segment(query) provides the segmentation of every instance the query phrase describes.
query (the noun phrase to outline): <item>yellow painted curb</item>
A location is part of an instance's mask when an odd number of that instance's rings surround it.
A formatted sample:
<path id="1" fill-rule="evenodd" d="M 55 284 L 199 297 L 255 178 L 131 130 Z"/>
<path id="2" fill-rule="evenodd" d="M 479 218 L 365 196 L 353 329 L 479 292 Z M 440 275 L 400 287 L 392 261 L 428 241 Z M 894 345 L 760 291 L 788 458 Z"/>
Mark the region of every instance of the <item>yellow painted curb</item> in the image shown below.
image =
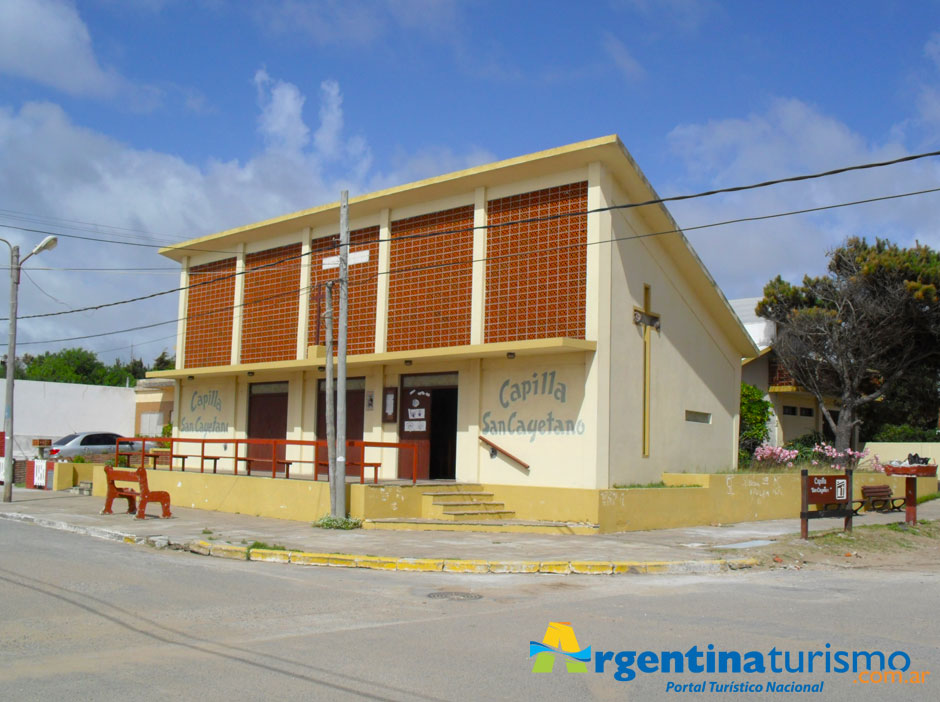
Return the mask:
<path id="1" fill-rule="evenodd" d="M 667 573 L 671 568 L 681 564 L 683 562 L 645 562 L 645 571 L 647 574 L 662 573 Z"/>
<path id="2" fill-rule="evenodd" d="M 341 554 L 329 554 L 328 565 L 340 567 L 356 567 L 356 556 Z"/>
<path id="3" fill-rule="evenodd" d="M 328 565 L 329 563 L 330 554 L 316 553 L 298 552 L 292 551 L 289 556 L 291 564 L 312 565 Z"/>
<path id="4" fill-rule="evenodd" d="M 289 563 L 289 551 L 276 549 L 256 549 L 251 550 L 249 554 L 249 560 L 256 561 L 284 563 Z"/>
<path id="5" fill-rule="evenodd" d="M 570 571 L 570 562 L 566 561 L 548 561 L 540 563 L 539 572 L 541 573 L 564 574 L 568 574 Z"/>
<path id="6" fill-rule="evenodd" d="M 237 546 L 222 544 L 217 545 L 213 544 L 211 548 L 211 556 L 237 560 L 247 560 L 248 554 L 248 548 L 244 546 Z"/>
<path id="7" fill-rule="evenodd" d="M 639 562 L 612 562 L 612 574 L 644 574 L 647 572 L 645 563 Z"/>
<path id="8" fill-rule="evenodd" d="M 582 561 L 572 561 L 570 564 L 570 572 L 577 574 L 612 574 L 612 562 Z"/>
<path id="9" fill-rule="evenodd" d="M 136 544 L 136 538 L 132 536 L 124 536 L 123 538 L 123 542 L 129 544 Z"/>
<path id="10" fill-rule="evenodd" d="M 489 572 L 489 562 L 481 560 L 445 560 L 443 566 L 443 571 L 457 573 L 485 573 Z"/>
<path id="11" fill-rule="evenodd" d="M 202 540 L 189 543 L 189 548 L 190 552 L 202 555 L 209 556 L 211 552 L 211 543 Z"/>
<path id="12" fill-rule="evenodd" d="M 541 564 L 537 561 L 498 561 L 489 563 L 489 572 L 496 574 L 538 573 Z"/>
<path id="13" fill-rule="evenodd" d="M 406 571 L 434 572 L 443 570 L 443 559 L 402 558 L 400 558 L 397 564 L 397 570 Z"/>
<path id="14" fill-rule="evenodd" d="M 355 567 L 382 570 L 397 570 L 398 559 L 374 556 L 355 556 Z"/>

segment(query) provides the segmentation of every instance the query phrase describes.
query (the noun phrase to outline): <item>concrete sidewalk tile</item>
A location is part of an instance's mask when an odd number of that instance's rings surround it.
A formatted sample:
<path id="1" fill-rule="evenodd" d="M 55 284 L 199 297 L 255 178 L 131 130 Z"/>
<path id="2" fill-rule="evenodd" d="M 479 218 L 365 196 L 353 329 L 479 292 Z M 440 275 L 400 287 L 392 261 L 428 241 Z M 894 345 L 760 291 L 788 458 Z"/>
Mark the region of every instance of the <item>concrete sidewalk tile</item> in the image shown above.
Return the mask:
<path id="1" fill-rule="evenodd" d="M 417 558 L 402 558 L 398 560 L 397 570 L 408 571 L 434 572 L 443 570 L 443 559 Z"/>
<path id="2" fill-rule="evenodd" d="M 489 572 L 489 563 L 484 560 L 452 559 L 448 559 L 444 561 L 443 568 L 443 572 L 464 573 L 485 573 Z"/>
<path id="3" fill-rule="evenodd" d="M 206 556 L 209 556 L 211 552 L 211 544 L 203 540 L 196 540 L 198 541 L 193 541 L 188 544 L 188 550 L 193 553 Z"/>
<path id="4" fill-rule="evenodd" d="M 539 572 L 540 565 L 540 561 L 491 561 L 489 564 L 489 572 L 497 574 L 508 574 L 535 573 Z"/>
<path id="5" fill-rule="evenodd" d="M 374 556 L 356 556 L 356 567 L 381 570 L 397 570 L 398 558 Z"/>
<path id="6" fill-rule="evenodd" d="M 571 561 L 570 568 L 571 573 L 580 574 L 612 574 L 612 563 L 599 561 Z"/>
<path id="7" fill-rule="evenodd" d="M 570 574 L 570 561 L 544 561 L 540 563 L 539 572 L 541 573 L 564 574 Z"/>
<path id="8" fill-rule="evenodd" d="M 356 567 L 356 556 L 345 554 L 330 554 L 328 560 L 328 565 L 339 567 Z"/>
<path id="9" fill-rule="evenodd" d="M 291 551 L 289 557 L 290 563 L 294 564 L 309 565 L 329 565 L 329 561 L 331 554 L 319 553 L 314 553 Z"/>
<path id="10" fill-rule="evenodd" d="M 278 549 L 265 549 L 255 548 L 250 550 L 249 555 L 249 560 L 256 561 L 283 563 L 289 563 L 289 551 Z"/>
<path id="11" fill-rule="evenodd" d="M 248 548 L 244 546 L 238 546 L 226 544 L 212 544 L 210 556 L 236 560 L 247 560 L 248 556 Z"/>

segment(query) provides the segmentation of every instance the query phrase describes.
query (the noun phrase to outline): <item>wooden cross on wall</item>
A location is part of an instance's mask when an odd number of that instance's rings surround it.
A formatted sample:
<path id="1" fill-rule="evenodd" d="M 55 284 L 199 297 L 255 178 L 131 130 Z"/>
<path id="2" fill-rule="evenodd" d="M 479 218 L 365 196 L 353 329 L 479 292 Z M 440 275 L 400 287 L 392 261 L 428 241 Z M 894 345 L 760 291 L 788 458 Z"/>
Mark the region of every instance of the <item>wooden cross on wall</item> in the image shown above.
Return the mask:
<path id="1" fill-rule="evenodd" d="M 659 315 L 651 311 L 650 306 L 651 289 L 649 285 L 644 285 L 644 305 L 642 309 L 634 307 L 633 319 L 635 324 L 643 328 L 644 347 L 643 400 L 643 456 L 648 457 L 650 453 L 650 416 L 651 394 L 651 329 L 655 329 L 658 333 L 661 329 L 661 320 Z"/>

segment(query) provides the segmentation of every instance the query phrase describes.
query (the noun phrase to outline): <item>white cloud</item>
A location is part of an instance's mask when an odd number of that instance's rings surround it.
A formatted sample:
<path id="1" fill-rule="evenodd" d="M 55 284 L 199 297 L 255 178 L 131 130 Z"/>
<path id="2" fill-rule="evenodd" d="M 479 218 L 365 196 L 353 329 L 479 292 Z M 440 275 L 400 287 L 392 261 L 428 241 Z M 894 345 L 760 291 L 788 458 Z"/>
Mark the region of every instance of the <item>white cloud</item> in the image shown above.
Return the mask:
<path id="1" fill-rule="evenodd" d="M 664 20 L 680 30 L 686 32 L 693 32 L 699 29 L 709 16 L 721 9 L 713 0 L 612 0 L 612 5 L 628 8 L 634 12 L 645 17 L 654 18 L 658 21 Z"/>
<path id="2" fill-rule="evenodd" d="M 250 159 L 194 164 L 172 154 L 136 149 L 100 133 L 74 124 L 60 106 L 47 102 L 30 102 L 17 109 L 0 106 L 0 223 L 109 239 L 130 237 L 130 241 L 163 245 L 336 200 L 341 188 L 359 194 L 491 160 L 493 155 L 474 148 L 463 154 L 451 150 L 429 147 L 411 155 L 400 151 L 386 169 L 375 169 L 369 143 L 363 136 L 345 134 L 340 85 L 326 80 L 321 86 L 318 124 L 312 129 L 302 120 L 305 97 L 295 85 L 258 72 L 255 78 L 259 101 L 259 128 L 266 148 Z M 125 275 L 33 270 L 31 277 L 48 293 L 75 308 L 176 287 L 178 268 L 151 249 L 61 238 L 59 247 L 29 261 L 28 267 L 167 267 L 170 273 L 157 276 L 137 272 Z M 45 349 L 24 343 L 125 328 L 177 317 L 175 294 L 146 302 L 76 315 L 21 321 L 19 352 L 35 352 Z M 153 329 L 67 344 L 102 350 L 136 343 L 135 353 L 150 361 L 164 346 L 172 350 L 173 338 L 141 348 L 140 341 L 175 336 L 175 324 Z M 22 314 L 59 311 L 62 307 L 24 281 L 20 300 Z M 0 235 L 28 251 L 44 235 L 0 227 Z M 87 227 L 73 222 L 102 223 L 109 226 Z M 128 358 L 126 349 L 108 354 Z"/>
<path id="3" fill-rule="evenodd" d="M 64 0 L 4 0 L 0 5 L 0 73 L 31 80 L 70 94 L 109 97 L 115 95 L 123 86 L 123 79 L 112 69 L 102 67 L 95 56 L 89 32 L 74 6 Z"/>
<path id="4" fill-rule="evenodd" d="M 868 143 L 842 122 L 797 99 L 781 99 L 772 103 L 766 111 L 746 117 L 677 127 L 668 135 L 673 152 L 684 162 L 686 176 L 664 187 L 664 194 L 693 192 L 828 170 L 842 166 L 889 160 L 909 153 L 900 142 Z M 697 251 L 730 298 L 759 295 L 765 283 L 778 274 L 796 282 L 805 274 L 822 274 L 826 263 L 826 253 L 850 236 L 883 237 L 908 246 L 916 239 L 935 248 L 940 247 L 940 235 L 932 225 L 940 216 L 940 193 L 869 204 L 824 212 L 687 232 Z M 940 170 L 931 160 L 911 163 L 727 195 L 710 197 L 668 205 L 680 224 L 685 228 L 742 217 L 810 208 L 935 187 Z"/>
<path id="5" fill-rule="evenodd" d="M 933 32 L 924 46 L 924 53 L 934 64 L 936 68 L 940 69 L 940 32 Z"/>
<path id="6" fill-rule="evenodd" d="M 645 77 L 646 71 L 642 66 L 631 54 L 625 45 L 615 37 L 609 33 L 605 33 L 604 37 L 603 46 L 605 53 L 624 77 L 630 81 L 638 81 Z"/>

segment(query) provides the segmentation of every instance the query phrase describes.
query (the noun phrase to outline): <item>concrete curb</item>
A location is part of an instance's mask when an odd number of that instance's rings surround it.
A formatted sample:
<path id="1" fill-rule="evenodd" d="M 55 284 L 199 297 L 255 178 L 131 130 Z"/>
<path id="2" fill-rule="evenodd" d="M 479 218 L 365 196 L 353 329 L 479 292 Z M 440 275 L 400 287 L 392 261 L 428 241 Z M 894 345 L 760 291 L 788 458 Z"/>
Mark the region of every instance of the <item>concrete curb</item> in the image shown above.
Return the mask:
<path id="1" fill-rule="evenodd" d="M 356 554 L 322 553 L 267 549 L 254 549 L 226 544 L 215 544 L 202 540 L 187 543 L 186 549 L 195 554 L 232 559 L 271 562 L 299 565 L 356 568 L 394 571 L 459 573 L 464 574 L 505 574 L 528 573 L 600 575 L 639 574 L 701 574 L 750 568 L 758 565 L 759 561 L 753 558 L 692 560 L 688 561 L 494 561 L 472 559 L 448 559 L 389 557 Z"/>
<path id="2" fill-rule="evenodd" d="M 125 543 L 147 545 L 156 548 L 176 548 L 200 555 L 237 560 L 245 560 L 299 565 L 354 568 L 394 571 L 425 572 L 442 572 L 460 574 L 526 574 L 537 573 L 563 575 L 686 574 L 702 574 L 750 568 L 759 565 L 759 560 L 752 558 L 691 560 L 687 561 L 572 561 L 561 560 L 541 561 L 415 558 L 378 556 L 361 554 L 315 553 L 277 549 L 256 549 L 228 544 L 216 544 L 203 540 L 180 543 L 173 542 L 166 536 L 141 537 L 127 533 L 95 527 L 84 527 L 57 520 L 36 517 L 20 513 L 0 512 L 0 518 Z"/>

